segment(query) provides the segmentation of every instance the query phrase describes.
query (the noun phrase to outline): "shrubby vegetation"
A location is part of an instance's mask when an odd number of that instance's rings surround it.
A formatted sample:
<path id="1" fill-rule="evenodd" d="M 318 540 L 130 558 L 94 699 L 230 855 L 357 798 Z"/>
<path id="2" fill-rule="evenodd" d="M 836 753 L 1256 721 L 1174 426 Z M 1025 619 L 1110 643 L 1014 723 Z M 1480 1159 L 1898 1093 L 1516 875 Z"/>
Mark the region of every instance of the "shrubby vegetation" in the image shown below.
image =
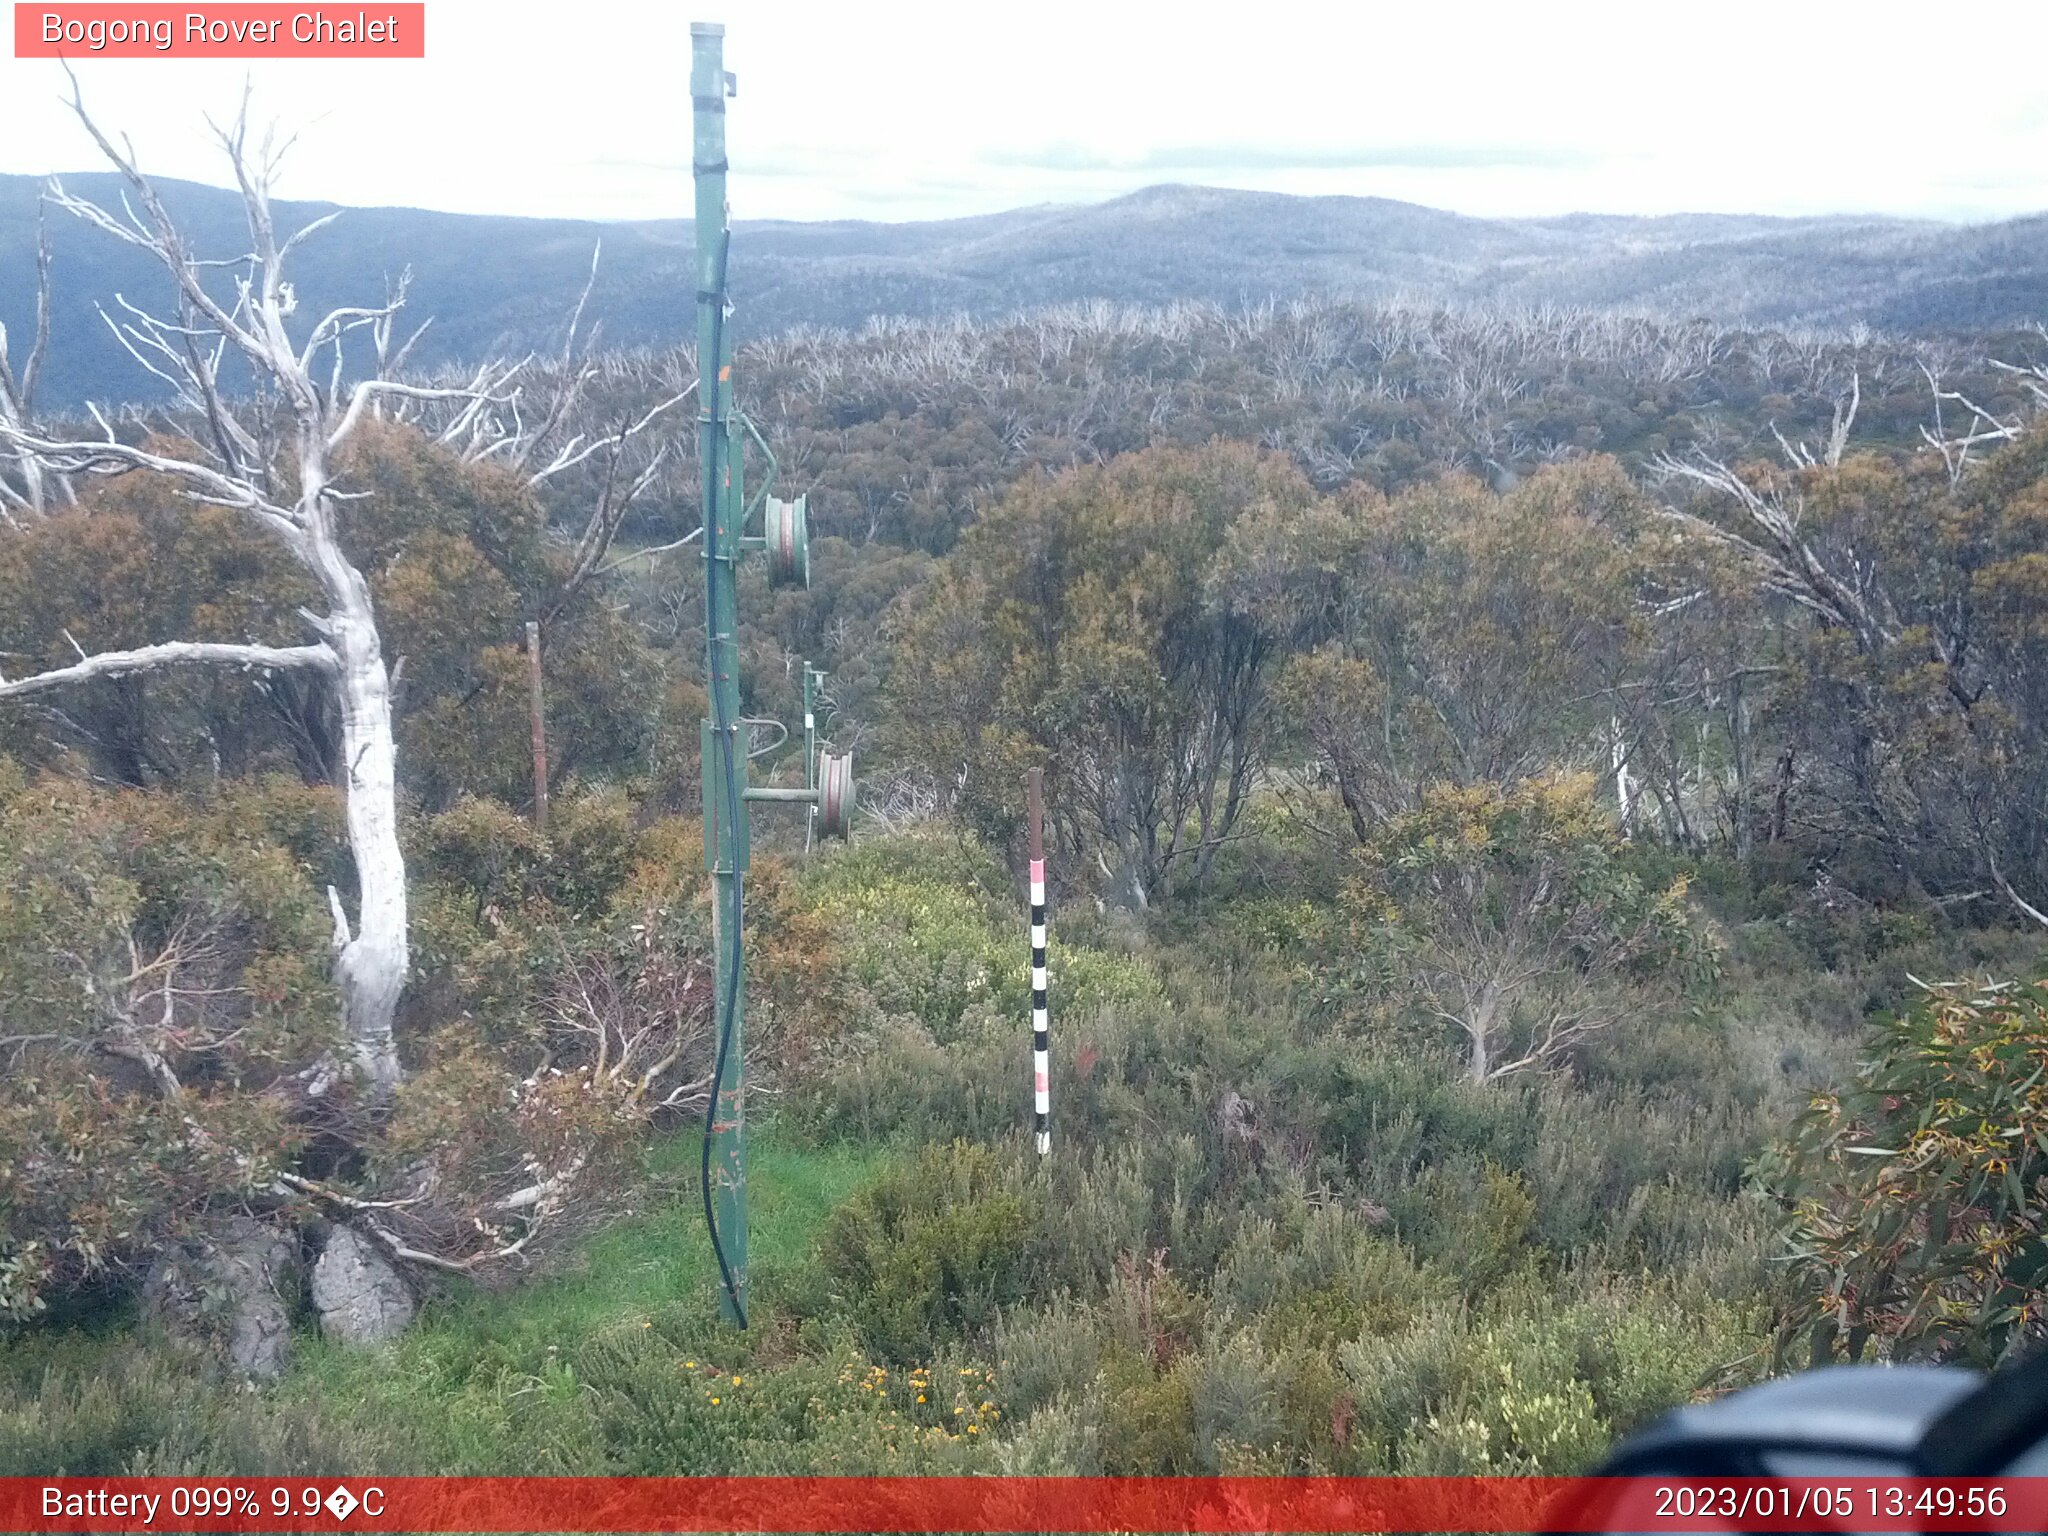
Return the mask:
<path id="1" fill-rule="evenodd" d="M 1626 867 L 1618 836 L 1582 778 L 1427 790 L 1420 810 L 1390 819 L 1360 853 L 1361 875 L 1347 895 L 1355 941 L 1388 992 L 1411 995 L 1429 1015 L 1462 1036 L 1469 1078 L 1482 1084 L 1516 1072 L 1549 1068 L 1585 1038 L 1639 1016 L 1657 997 L 1650 985 L 1713 965 L 1713 952 L 1694 933 L 1682 876 L 1660 892 Z"/>
<path id="2" fill-rule="evenodd" d="M 869 889 L 870 924 L 834 930 L 841 962 L 809 1007 L 870 1026 L 788 1089 L 754 1182 L 766 1209 L 752 1330 L 738 1338 L 717 1323 L 704 1249 L 656 1161 L 658 1217 L 631 1216 L 592 1253 L 589 1279 L 557 1269 L 479 1312 L 454 1295 L 388 1358 L 316 1354 L 272 1393 L 304 1418 L 304 1448 L 250 1441 L 283 1465 L 650 1470 L 1556 1470 L 1583 1464 L 1613 1433 L 1698 1389 L 1756 1369 L 1763 1226 L 1736 1188 L 1743 1150 L 1781 1094 L 1773 1085 L 1670 1070 L 1671 1039 L 1640 1056 L 1612 1055 L 1578 1084 L 1542 1077 L 1471 1086 L 1451 1058 L 1296 990 L 1289 972 L 1310 956 L 1278 953 L 1234 978 L 1170 940 L 1134 952 L 1075 912 L 1056 953 L 1061 1097 L 1055 1157 L 1040 1163 L 1013 1129 L 1026 1046 L 1013 1007 L 965 1008 L 944 1037 L 899 1007 L 878 957 L 905 955 L 900 936 L 941 912 L 967 952 L 1016 934 L 1013 907 L 960 902 L 963 856 L 941 836 L 878 839 L 815 863 L 790 899 L 824 912 Z M 239 1466 L 233 1397 L 190 1428 L 170 1422 L 196 1388 L 127 1342 L 47 1335 L 18 1340 L 8 1362 L 44 1426 L 23 1442 L 54 1464 L 157 1469 L 189 1454 Z M 419 1394 L 422 1379 L 456 1406 L 444 1424 L 392 1433 L 385 1394 Z M 1729 1020 L 1678 1017 L 1667 1032 L 1703 1036 L 1686 1065 L 1713 1059 Z M 578 1307 L 581 1286 L 640 1287 L 630 1308 Z M 776 1208 L 829 1192 L 832 1203 L 788 1233 Z"/>
<path id="3" fill-rule="evenodd" d="M 1877 1048 L 1844 1091 L 1815 1097 L 1790 1143 L 1769 1162 L 1766 1176 L 1786 1207 L 1794 1293 L 1780 1323 L 1780 1351 L 1806 1345 L 1811 1359 L 1933 1356 L 1989 1367 L 2022 1351 L 2041 1335 L 2041 1282 L 2048 1269 L 2039 1209 L 2042 1158 L 2048 1151 L 2040 1082 L 2048 1055 L 2048 1013 L 2037 981 L 2030 986 L 1946 984 L 1884 1027 Z"/>
<path id="4" fill-rule="evenodd" d="M 292 1071 L 338 1044 L 338 1008 L 321 956 L 326 914 L 293 849 L 263 824 L 291 824 L 317 846 L 329 799 L 292 781 L 233 782 L 196 804 L 103 790 L 74 779 L 28 779 L 14 764 L 0 762 L 0 1004 L 10 1069 L 0 1106 L 0 1315 L 17 1321 L 43 1312 L 51 1301 L 167 1241 L 207 1207 L 259 1194 L 298 1159 L 318 1128 L 295 1112 Z"/>
<path id="5" fill-rule="evenodd" d="M 386 420 L 352 445 L 341 540 L 366 577 L 393 662 L 412 969 L 396 1025 L 403 1078 L 381 1099 L 350 1081 L 330 960 L 330 904 L 352 894 L 330 707 L 286 673 L 102 677 L 0 705 L 0 1472 L 503 1471 L 1565 1472 L 1669 1405 L 1756 1377 L 1790 1353 L 1994 1359 L 2036 1338 L 2039 1012 L 2031 982 L 2048 883 L 2039 776 L 2043 450 L 2021 420 L 2039 376 L 1978 369 L 1970 388 L 2017 440 L 1991 454 L 1909 449 L 1926 387 L 1909 348 L 1557 316 L 1517 321 L 1308 305 L 1235 319 L 1205 309 L 787 337 L 757 348 L 758 409 L 824 530 L 808 595 L 743 588 L 749 714 L 791 713 L 804 656 L 835 668 L 830 733 L 860 751 L 874 806 L 853 847 L 799 855 L 796 827 L 762 816 L 748 900 L 759 1251 L 749 1332 L 719 1325 L 690 1181 L 709 1062 L 708 926 L 692 757 L 703 695 L 694 560 L 590 558 L 587 479 L 538 484 Z M 138 470 L 0 532 L 0 640 L 8 674 L 172 637 L 289 643 L 304 580 L 243 526 Z M 140 1299 L 161 1258 L 251 1214 L 309 1249 L 339 1224 L 363 1232 L 427 1302 L 415 1328 L 380 1353 L 314 1339 L 293 1278 L 301 1358 L 261 1394 L 220 1394 Z M 1054 1153 L 1040 1160 L 1019 1132 L 1029 1075 L 1018 789 L 1028 765 L 1048 769 L 1053 865 Z M 523 628 L 544 618 L 552 809 L 534 824 Z M 630 415 L 656 377 L 630 361 L 594 373 L 588 409 Z M 654 485 L 628 532 L 657 537 L 687 474 Z M 1984 972 L 1994 982 L 1924 995 L 1911 977 Z"/>

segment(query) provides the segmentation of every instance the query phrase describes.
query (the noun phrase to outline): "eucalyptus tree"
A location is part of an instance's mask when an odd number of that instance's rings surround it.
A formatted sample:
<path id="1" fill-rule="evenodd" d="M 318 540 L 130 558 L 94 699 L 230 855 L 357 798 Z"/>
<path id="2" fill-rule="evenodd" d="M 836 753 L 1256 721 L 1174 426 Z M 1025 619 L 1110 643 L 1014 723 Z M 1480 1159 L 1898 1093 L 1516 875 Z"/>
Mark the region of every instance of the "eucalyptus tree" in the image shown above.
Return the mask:
<path id="1" fill-rule="evenodd" d="M 1025 478 L 971 528 L 932 582 L 902 603 L 890 687 L 902 758 L 955 785 L 967 818 L 997 838 L 1014 832 L 1016 775 L 1033 761 L 1046 765 L 1057 836 L 1072 855 L 1096 864 L 1114 901 L 1135 908 L 1157 904 L 1185 874 L 1201 884 L 1250 798 L 1265 747 L 1270 669 L 1279 652 L 1273 635 L 1216 588 L 1217 559 L 1231 526 L 1257 508 L 1283 508 L 1297 516 L 1314 502 L 1313 488 L 1285 459 L 1221 441 L 1198 449 L 1154 448 L 1058 475 Z"/>

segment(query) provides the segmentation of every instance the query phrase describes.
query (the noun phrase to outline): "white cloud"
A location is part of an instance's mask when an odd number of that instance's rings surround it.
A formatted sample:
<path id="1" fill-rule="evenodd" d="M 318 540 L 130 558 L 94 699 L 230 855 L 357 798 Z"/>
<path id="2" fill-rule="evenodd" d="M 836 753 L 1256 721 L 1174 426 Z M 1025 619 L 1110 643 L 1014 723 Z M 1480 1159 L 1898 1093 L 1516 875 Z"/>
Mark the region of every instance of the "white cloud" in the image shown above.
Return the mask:
<path id="1" fill-rule="evenodd" d="M 1731 2 L 1704 7 L 1481 0 L 1136 4 L 1123 0 L 1035 0 L 1029 5 L 727 0 L 727 63 L 741 79 L 731 118 L 734 212 L 743 217 L 939 217 L 1036 202 L 1099 199 L 1167 178 L 1289 191 L 1391 196 L 1484 215 L 1705 210 L 1790 213 L 1870 211 L 1985 219 L 2048 208 L 2048 118 L 2034 74 L 2048 36 L 2048 7 L 1999 0 L 1945 23 L 1926 5 Z M 94 109 L 134 138 L 150 169 L 218 181 L 200 114 L 230 112 L 249 73 L 262 110 L 301 132 L 283 190 L 289 195 L 487 212 L 628 218 L 687 212 L 689 11 L 660 0 L 428 0 L 428 57 L 422 61 L 84 60 L 79 71 Z M 0 170 L 43 172 L 90 167 L 92 148 L 59 104 L 63 77 L 53 62 L 0 60 Z"/>

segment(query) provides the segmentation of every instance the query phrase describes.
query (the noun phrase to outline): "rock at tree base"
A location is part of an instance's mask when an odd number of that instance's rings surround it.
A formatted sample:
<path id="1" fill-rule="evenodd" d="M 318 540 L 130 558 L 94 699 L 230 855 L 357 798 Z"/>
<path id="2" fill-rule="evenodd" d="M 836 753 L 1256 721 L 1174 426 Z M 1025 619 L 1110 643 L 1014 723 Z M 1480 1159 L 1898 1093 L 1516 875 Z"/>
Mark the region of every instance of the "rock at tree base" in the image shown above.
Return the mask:
<path id="1" fill-rule="evenodd" d="M 394 1339 L 409 1326 L 417 1307 L 403 1277 L 375 1244 L 347 1225 L 334 1225 L 312 1272 L 311 1293 L 324 1335 L 344 1344 L 369 1347 Z"/>
<path id="2" fill-rule="evenodd" d="M 273 1380 L 282 1373 L 290 1353 L 292 1304 L 298 1293 L 300 1270 L 299 1246 L 292 1236 L 247 1216 L 234 1216 L 168 1251 L 153 1264 L 144 1284 L 144 1310 L 177 1341 L 218 1354 L 237 1371 L 256 1380 Z"/>

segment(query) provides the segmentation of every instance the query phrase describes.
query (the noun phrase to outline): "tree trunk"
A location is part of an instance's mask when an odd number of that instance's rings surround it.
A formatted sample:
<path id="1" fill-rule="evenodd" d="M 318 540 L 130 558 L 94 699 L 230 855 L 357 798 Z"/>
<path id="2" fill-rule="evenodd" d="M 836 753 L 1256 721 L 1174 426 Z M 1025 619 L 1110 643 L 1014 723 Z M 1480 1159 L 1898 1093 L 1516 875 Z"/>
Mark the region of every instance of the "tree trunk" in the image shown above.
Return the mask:
<path id="1" fill-rule="evenodd" d="M 1754 813 L 1753 775 L 1751 769 L 1751 711 L 1748 697 L 1739 674 L 1733 683 L 1733 707 L 1731 713 L 1735 783 L 1735 850 L 1738 861 L 1746 865 L 1752 858 L 1754 837 Z"/>
<path id="2" fill-rule="evenodd" d="M 1491 1068 L 1490 1042 L 1501 1000 L 1501 990 L 1497 981 L 1488 984 L 1468 1011 L 1466 1028 L 1470 1042 L 1467 1070 L 1469 1081 L 1481 1084 L 1487 1082 Z"/>
<path id="3" fill-rule="evenodd" d="M 1628 765 L 1629 749 L 1619 716 L 1611 716 L 1609 730 L 1610 756 L 1616 790 L 1619 827 L 1622 836 L 1625 840 L 1633 837 L 1635 816 L 1635 798 Z"/>
<path id="4" fill-rule="evenodd" d="M 351 936 L 336 897 L 337 978 L 342 989 L 346 1020 L 355 1055 L 378 1097 L 389 1093 L 401 1076 L 393 1035 L 393 1020 L 409 966 L 405 870 L 398 836 L 395 784 L 395 748 L 388 675 L 364 577 L 334 555 L 339 570 L 329 589 L 336 602 L 326 622 L 341 666 L 336 685 L 342 716 L 342 769 L 348 831 L 359 887 L 358 920 Z"/>
<path id="5" fill-rule="evenodd" d="M 340 893 L 330 886 L 336 976 L 353 1053 L 377 1098 L 385 1098 L 402 1076 L 392 1028 L 409 964 L 405 870 L 398 834 L 392 696 L 368 583 L 344 552 L 337 535 L 332 470 L 360 422 L 393 400 L 446 403 L 455 413 L 440 442 L 468 433 L 473 458 L 511 443 L 487 425 L 486 407 L 511 405 L 511 369 L 487 362 L 465 386 L 422 386 L 389 377 L 411 344 L 387 354 L 391 321 L 404 303 L 404 279 L 383 307 L 332 309 L 296 343 L 285 326 L 299 302 L 283 268 L 294 248 L 334 216 L 326 214 L 279 243 L 269 198 L 274 156 L 246 157 L 246 113 L 219 136 L 235 168 L 253 244 L 233 308 L 223 307 L 150 181 L 90 117 L 74 85 L 70 106 L 127 185 L 122 218 L 51 183 L 54 203 L 155 257 L 180 294 L 177 323 L 127 304 L 124 335 L 170 364 L 172 374 L 146 364 L 210 423 L 212 451 L 159 453 L 116 437 L 75 441 L 43 439 L 25 428 L 29 379 L 7 386 L 0 436 L 10 459 L 39 460 L 60 475 L 148 470 L 177 481 L 194 501 L 238 509 L 283 543 L 318 581 L 325 612 L 303 614 L 325 644 L 290 648 L 179 641 L 82 658 L 77 664 L 0 685 L 2 696 L 98 677 L 121 677 L 176 663 L 238 664 L 247 669 L 316 668 L 339 708 L 339 780 L 357 881 L 358 907 L 353 931 Z M 376 344 L 377 373 L 342 389 L 342 338 L 367 325 Z M 578 544 L 579 569 L 594 569 L 625 502 L 608 498 Z M 250 407 L 224 393 L 220 367 L 230 356 L 261 385 Z M 278 450 L 287 421 L 295 427 L 296 484 L 283 475 Z M 615 451 L 684 396 L 679 395 L 605 441 Z M 581 461 L 567 448 L 529 484 Z M 314 382 L 315 359 L 333 349 L 329 387 Z"/>
<path id="6" fill-rule="evenodd" d="M 1120 848 L 1116 868 L 1108 871 L 1110 879 L 1104 894 L 1108 904 L 1114 910 L 1134 913 L 1148 911 L 1152 904 L 1146 876 L 1148 862 L 1141 844 Z"/>
<path id="7" fill-rule="evenodd" d="M 1780 756 L 1774 795 L 1769 840 L 1774 843 L 1785 841 L 1788 834 L 1789 810 L 1789 797 L 1793 782 L 1795 763 L 1795 749 L 1788 745 Z"/>

